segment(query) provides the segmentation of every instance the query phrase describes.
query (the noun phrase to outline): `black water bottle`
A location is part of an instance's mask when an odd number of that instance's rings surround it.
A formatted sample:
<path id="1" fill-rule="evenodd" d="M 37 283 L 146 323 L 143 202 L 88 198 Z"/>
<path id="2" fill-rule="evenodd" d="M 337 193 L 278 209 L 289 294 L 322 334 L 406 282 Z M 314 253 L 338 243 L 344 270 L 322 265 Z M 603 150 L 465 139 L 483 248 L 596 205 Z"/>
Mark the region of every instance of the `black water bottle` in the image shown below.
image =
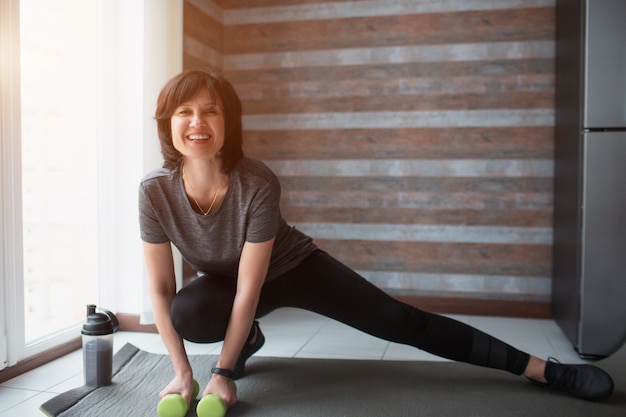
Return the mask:
<path id="1" fill-rule="evenodd" d="M 82 331 L 84 369 L 85 385 L 97 387 L 110 385 L 112 381 L 113 339 L 113 334 L 118 328 L 118 324 L 117 319 L 114 314 L 107 310 L 101 309 L 96 310 L 96 306 L 90 303 L 87 307 L 87 319 L 83 326 Z"/>

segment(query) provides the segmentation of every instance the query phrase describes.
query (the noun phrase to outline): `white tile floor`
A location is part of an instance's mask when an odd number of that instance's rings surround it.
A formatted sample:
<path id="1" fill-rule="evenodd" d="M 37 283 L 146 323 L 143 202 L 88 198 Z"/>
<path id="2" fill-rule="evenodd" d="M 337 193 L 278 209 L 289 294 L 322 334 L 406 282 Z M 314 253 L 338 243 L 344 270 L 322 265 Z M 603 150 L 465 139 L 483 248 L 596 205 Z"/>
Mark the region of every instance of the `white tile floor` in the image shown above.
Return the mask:
<path id="1" fill-rule="evenodd" d="M 281 309 L 260 320 L 267 344 L 256 354 L 262 356 L 310 358 L 324 358 L 398 360 L 443 360 L 437 357 L 413 348 L 380 340 L 318 315 L 296 309 Z M 42 403 L 67 390 L 82 385 L 82 351 L 76 351 L 39 368 L 0 384 L 0 417 L 40 417 L 44 415 L 38 408 Z M 451 316 L 505 341 L 522 350 L 543 358 L 552 356 L 563 362 L 582 362 L 558 326 L 551 320 L 541 320 L 471 316 Z M 129 342 L 144 350 L 157 353 L 166 353 L 158 334 L 120 332 L 115 335 L 115 350 Z M 188 343 L 188 354 L 219 354 L 220 344 L 202 345 Z"/>

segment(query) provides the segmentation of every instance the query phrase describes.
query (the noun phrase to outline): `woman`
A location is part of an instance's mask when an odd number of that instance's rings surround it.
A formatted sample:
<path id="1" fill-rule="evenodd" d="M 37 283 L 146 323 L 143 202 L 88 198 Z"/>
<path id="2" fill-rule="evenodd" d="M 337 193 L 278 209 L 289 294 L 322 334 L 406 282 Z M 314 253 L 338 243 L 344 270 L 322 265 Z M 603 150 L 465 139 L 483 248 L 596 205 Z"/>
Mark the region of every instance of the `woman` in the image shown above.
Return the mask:
<path id="1" fill-rule="evenodd" d="M 202 394 L 216 393 L 231 407 L 237 399 L 229 380 L 243 376 L 245 361 L 264 344 L 264 337 L 255 319 L 279 307 L 303 308 L 335 319 L 380 338 L 413 346 L 443 357 L 523 375 L 538 384 L 561 390 L 582 398 L 594 400 L 607 398 L 613 391 L 613 380 L 604 371 L 589 365 L 570 366 L 541 360 L 460 322 L 422 311 L 397 301 L 315 246 L 311 239 L 286 223 L 279 210 L 280 187 L 277 177 L 261 162 L 244 156 L 242 150 L 241 102 L 228 80 L 200 71 L 186 71 L 171 79 L 160 93 L 155 114 L 164 162 L 163 167 L 150 173 L 142 180 L 139 193 L 141 231 L 156 325 L 171 358 L 176 377 L 159 394 L 180 393 L 189 403 L 192 390 L 192 372 L 182 339 L 203 343 L 224 341 L 218 361 Z M 177 294 L 170 242 L 174 244 L 186 260 L 202 274 Z"/>

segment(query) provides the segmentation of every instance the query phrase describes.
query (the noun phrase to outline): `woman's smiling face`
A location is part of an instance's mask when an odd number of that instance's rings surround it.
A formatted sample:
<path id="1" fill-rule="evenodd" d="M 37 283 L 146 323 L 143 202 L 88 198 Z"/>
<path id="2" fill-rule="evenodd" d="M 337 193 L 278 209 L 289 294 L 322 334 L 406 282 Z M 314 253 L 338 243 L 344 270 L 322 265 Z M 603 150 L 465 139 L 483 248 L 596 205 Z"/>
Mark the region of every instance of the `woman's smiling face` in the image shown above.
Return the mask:
<path id="1" fill-rule="evenodd" d="M 193 97 L 176 108 L 171 118 L 171 127 L 173 146 L 186 158 L 215 158 L 223 146 L 225 127 L 223 110 L 219 103 L 214 101 L 207 89 L 202 89 Z"/>

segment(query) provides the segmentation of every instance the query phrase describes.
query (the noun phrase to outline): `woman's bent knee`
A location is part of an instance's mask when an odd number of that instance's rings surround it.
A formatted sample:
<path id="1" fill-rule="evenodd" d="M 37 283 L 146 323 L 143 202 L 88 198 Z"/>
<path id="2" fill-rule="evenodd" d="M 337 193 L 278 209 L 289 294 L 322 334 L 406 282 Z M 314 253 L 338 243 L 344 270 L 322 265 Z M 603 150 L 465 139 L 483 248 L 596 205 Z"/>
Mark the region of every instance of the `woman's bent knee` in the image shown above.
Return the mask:
<path id="1" fill-rule="evenodd" d="M 236 285 L 229 282 L 222 278 L 204 276 L 197 279 L 180 291 L 173 299 L 170 310 L 171 321 L 178 334 L 186 340 L 199 343 L 209 343 L 223 340 L 230 317 L 236 289 Z"/>

